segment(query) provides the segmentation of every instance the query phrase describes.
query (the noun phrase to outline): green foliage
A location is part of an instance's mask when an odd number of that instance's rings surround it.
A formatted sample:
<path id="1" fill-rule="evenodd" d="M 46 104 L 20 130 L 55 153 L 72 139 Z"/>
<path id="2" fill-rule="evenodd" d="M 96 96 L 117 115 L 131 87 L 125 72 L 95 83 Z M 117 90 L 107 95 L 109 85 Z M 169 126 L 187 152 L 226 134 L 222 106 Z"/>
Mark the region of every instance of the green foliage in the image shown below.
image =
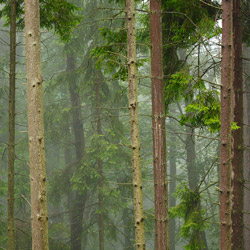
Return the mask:
<path id="1" fill-rule="evenodd" d="M 194 127 L 207 127 L 210 132 L 215 132 L 220 130 L 220 102 L 218 99 L 218 95 L 217 91 L 212 91 L 204 90 L 198 94 L 195 98 L 186 108 L 186 115 L 182 115 L 181 120 L 181 124 L 185 124 L 189 123 Z"/>
<path id="2" fill-rule="evenodd" d="M 69 41 L 72 33 L 76 26 L 80 23 L 81 17 L 75 13 L 79 8 L 65 0 L 40 0 L 40 20 L 42 28 L 46 28 L 50 30 L 54 29 L 55 33 L 60 36 L 62 40 Z M 16 1 L 17 5 L 17 26 L 20 30 L 24 28 L 24 5 L 23 0 Z M 0 11 L 0 18 L 4 17 L 6 21 L 5 25 L 9 25 L 10 21 L 9 13 L 10 13 L 10 4 L 6 4 Z M 0 4 L 6 3 L 6 1 L 0 0 Z"/>
<path id="3" fill-rule="evenodd" d="M 187 93 L 190 87 L 190 81 L 194 78 L 186 72 L 188 71 L 184 69 L 182 69 L 174 74 L 173 73 L 165 86 L 165 103 L 166 107 L 168 107 L 170 103 L 181 100 L 183 97 L 187 100 L 189 100 L 191 94 L 191 98 L 193 96 L 193 92 L 189 92 L 188 94 L 190 95 L 187 95 Z"/>
<path id="4" fill-rule="evenodd" d="M 170 209 L 169 213 L 171 217 L 178 217 L 184 219 L 184 223 L 180 231 L 180 236 L 189 240 L 189 244 L 185 246 L 185 249 L 190 250 L 197 250 L 201 249 L 204 245 L 203 241 L 201 237 L 201 233 L 205 228 L 206 226 L 204 217 L 205 213 L 200 207 L 200 193 L 196 190 L 194 191 L 188 188 L 186 184 L 182 182 L 177 188 L 175 196 L 180 199 L 180 204 Z"/>

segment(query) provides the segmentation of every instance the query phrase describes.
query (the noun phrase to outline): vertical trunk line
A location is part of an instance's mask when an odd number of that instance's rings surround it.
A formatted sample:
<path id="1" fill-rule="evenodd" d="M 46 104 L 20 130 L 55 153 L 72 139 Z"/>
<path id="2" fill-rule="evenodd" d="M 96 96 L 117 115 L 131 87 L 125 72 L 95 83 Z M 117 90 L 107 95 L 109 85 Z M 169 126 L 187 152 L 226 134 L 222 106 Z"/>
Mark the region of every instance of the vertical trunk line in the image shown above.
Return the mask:
<path id="1" fill-rule="evenodd" d="M 16 0 L 11 0 L 10 7 L 10 68 L 9 91 L 9 126 L 8 149 L 8 250 L 15 250 L 15 228 L 14 197 L 14 174 L 15 152 L 15 82 L 16 60 Z"/>
<path id="2" fill-rule="evenodd" d="M 42 64 L 41 59 L 40 30 L 40 19 L 39 0 L 24 0 L 25 16 L 25 30 L 26 52 L 26 64 L 27 86 L 28 116 L 29 155 L 31 190 L 31 210 L 32 232 L 32 250 L 39 250 L 49 250 L 48 239 L 48 219 L 47 204 L 46 181 L 46 171 L 45 152 L 44 131 L 43 108 Z"/>
<path id="3" fill-rule="evenodd" d="M 74 79 L 70 79 L 69 88 L 70 97 L 71 101 L 72 115 L 72 124 L 74 136 L 75 153 L 76 153 L 77 168 L 81 167 L 81 162 L 84 154 L 85 146 L 83 123 L 81 108 L 81 104 L 79 95 L 77 85 Z M 86 202 L 87 196 L 86 191 L 81 195 L 77 190 L 73 199 L 72 198 L 71 217 L 71 248 L 75 250 L 81 250 L 82 245 L 82 241 L 81 237 L 82 233 L 82 227 L 84 208 Z M 67 72 L 72 73 L 75 69 L 75 55 L 72 53 L 67 55 Z"/>
<path id="4" fill-rule="evenodd" d="M 151 51 L 151 82 L 152 104 L 152 117 L 153 139 L 154 184 L 155 188 L 155 238 L 156 250 L 169 250 L 168 214 L 168 192 L 166 170 L 166 143 L 165 120 L 164 86 L 163 81 L 163 69 L 162 46 L 162 9 L 160 0 L 150 0 L 150 29 Z"/>
<path id="5" fill-rule="evenodd" d="M 174 130 L 173 132 L 171 132 L 169 140 L 170 140 L 169 152 L 170 170 L 170 185 L 169 183 L 170 191 L 170 208 L 176 206 L 176 200 L 174 196 L 173 195 L 176 191 L 176 135 L 174 134 Z M 175 242 L 176 236 L 175 229 L 176 231 L 175 223 L 175 219 L 173 218 L 172 217 L 169 221 L 169 228 L 170 250 L 175 250 Z M 170 124 L 171 128 L 173 128 L 175 124 L 174 125 L 173 119 L 170 119 Z"/>
<path id="6" fill-rule="evenodd" d="M 99 156 L 97 160 L 99 178 L 98 189 L 98 204 L 99 212 L 98 217 L 99 237 L 99 250 L 104 250 L 104 223 L 103 204 L 103 175 L 102 160 Z M 102 133 L 101 128 L 101 120 L 100 109 L 101 105 L 100 98 L 101 98 L 100 93 L 100 85 L 101 77 L 99 77 L 98 77 L 96 85 L 96 107 L 97 127 L 97 133 L 100 137 Z M 101 72 L 99 72 L 99 75 L 101 76 Z M 98 147 L 98 151 L 99 151 L 99 145 Z M 99 152 L 97 152 L 98 155 Z"/>
<path id="7" fill-rule="evenodd" d="M 135 228 L 136 250 L 145 250 L 144 220 L 143 205 L 142 181 L 142 177 L 140 159 L 140 145 L 139 132 L 138 109 L 137 82 L 136 75 L 136 45 L 135 22 L 135 17 L 134 0 L 126 0 L 127 18 L 127 35 L 128 55 L 127 53 L 128 61 L 128 75 L 129 99 L 130 121 L 131 150 L 132 160 L 132 169 L 133 173 L 132 177 L 133 187 L 133 198 L 134 210 Z"/>
<path id="8" fill-rule="evenodd" d="M 221 74 L 221 133 L 220 138 L 221 142 L 220 151 L 220 218 L 220 250 L 231 250 L 231 136 L 232 98 L 232 0 L 223 0 L 222 3 L 223 12 L 222 17 L 222 25 L 223 29 L 222 34 L 222 51 Z"/>
<path id="9" fill-rule="evenodd" d="M 232 116 L 233 114 L 232 120 L 240 127 L 236 130 L 232 131 L 232 175 L 231 186 L 232 184 L 231 205 L 231 216 L 232 224 L 231 249 L 243 249 L 243 187 L 244 183 L 243 170 L 243 82 L 242 59 L 242 40 L 241 17 L 241 1 L 237 0 L 233 0 L 233 24 L 232 28 L 233 36 L 233 61 L 232 65 L 233 77 L 233 98 L 232 103 L 233 109 Z"/>

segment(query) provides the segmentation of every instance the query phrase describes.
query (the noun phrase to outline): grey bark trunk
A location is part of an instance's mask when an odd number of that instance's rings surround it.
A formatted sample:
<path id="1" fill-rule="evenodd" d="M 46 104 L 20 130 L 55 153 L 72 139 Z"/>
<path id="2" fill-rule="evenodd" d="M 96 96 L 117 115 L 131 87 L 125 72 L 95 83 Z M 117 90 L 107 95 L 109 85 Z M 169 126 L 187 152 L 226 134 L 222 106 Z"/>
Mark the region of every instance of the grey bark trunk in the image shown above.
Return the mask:
<path id="1" fill-rule="evenodd" d="M 128 69 L 128 77 L 129 99 L 130 121 L 131 150 L 132 162 L 132 169 L 133 173 L 132 177 L 133 187 L 133 196 L 134 212 L 135 228 L 136 250 L 145 250 L 145 243 L 144 222 L 143 203 L 142 182 L 142 178 L 140 158 L 140 144 L 139 131 L 138 108 L 137 83 L 136 62 L 136 45 L 135 22 L 135 11 L 134 0 L 126 0 L 127 20 L 127 45 L 128 53 L 127 51 Z"/>
<path id="2" fill-rule="evenodd" d="M 16 60 L 16 0 L 11 0 L 10 5 L 10 69 L 9 92 L 9 126 L 8 149 L 8 250 L 15 250 L 15 225 L 14 220 L 15 222 L 14 203 L 14 174 L 15 152 L 15 82 Z"/>
<path id="3" fill-rule="evenodd" d="M 74 136 L 74 142 L 76 155 L 77 167 L 78 169 L 81 165 L 81 162 L 84 154 L 85 146 L 84 135 L 83 122 L 81 110 L 81 104 L 77 85 L 74 79 L 70 79 L 69 88 L 71 102 L 72 112 L 72 124 Z M 81 250 L 82 246 L 82 229 L 83 217 L 84 209 L 87 197 L 86 192 L 81 193 L 77 190 L 74 195 L 72 202 L 70 218 L 71 220 L 71 250 Z M 72 74 L 75 69 L 75 57 L 72 52 L 71 55 L 67 55 L 67 71 Z"/>

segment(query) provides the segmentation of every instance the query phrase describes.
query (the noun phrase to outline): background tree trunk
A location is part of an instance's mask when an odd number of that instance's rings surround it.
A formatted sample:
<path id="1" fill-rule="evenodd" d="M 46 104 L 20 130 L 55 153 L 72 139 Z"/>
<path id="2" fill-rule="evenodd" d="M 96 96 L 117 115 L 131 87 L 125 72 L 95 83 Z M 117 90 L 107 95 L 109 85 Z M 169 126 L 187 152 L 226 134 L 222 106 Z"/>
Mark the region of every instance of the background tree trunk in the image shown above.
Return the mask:
<path id="1" fill-rule="evenodd" d="M 102 164 L 102 160 L 99 156 L 97 160 L 99 178 L 98 189 L 98 206 L 99 212 L 98 217 L 99 237 L 99 250 L 104 250 L 104 223 L 103 204 L 103 175 Z M 100 110 L 101 104 L 100 100 L 101 96 L 100 90 L 101 78 L 101 72 L 98 72 L 99 77 L 98 77 L 96 85 L 96 109 L 97 129 L 97 133 L 100 137 L 102 133 L 101 128 L 101 119 Z M 97 153 L 97 155 L 100 150 L 98 146 Z"/>
<path id="2" fill-rule="evenodd" d="M 154 173 L 155 201 L 155 244 L 156 250 L 164 250 L 169 249 L 168 215 L 168 191 L 166 171 L 166 143 L 165 120 L 165 107 L 164 96 L 163 73 L 162 37 L 162 9 L 160 0 L 150 0 L 150 29 L 151 51 L 151 84 L 152 106 L 152 117 L 153 139 L 153 151 Z"/>
<path id="3" fill-rule="evenodd" d="M 170 172 L 170 182 L 169 186 L 170 188 L 169 192 L 170 202 L 170 208 L 176 206 L 176 200 L 174 196 L 173 195 L 176 191 L 176 136 L 174 132 L 175 131 L 172 131 L 169 138 L 170 143 L 169 148 L 169 152 Z M 175 223 L 175 219 L 173 218 L 172 217 L 169 221 L 169 232 L 170 246 L 170 250 L 175 250 L 175 242 L 176 234 L 175 232 L 176 228 Z M 170 119 L 170 125 L 172 129 L 175 125 L 175 124 L 173 121 L 173 119 Z"/>
<path id="4" fill-rule="evenodd" d="M 14 202 L 15 202 L 14 195 L 14 174 L 15 152 L 15 82 L 16 60 L 16 0 L 11 0 L 10 5 L 10 69 L 9 92 L 9 126 L 8 149 L 8 250 L 15 250 L 15 223 Z"/>
<path id="5" fill-rule="evenodd" d="M 127 18 L 127 41 L 128 51 L 127 55 L 128 63 L 128 77 L 129 99 L 130 121 L 131 150 L 132 160 L 132 166 L 133 176 L 132 174 L 133 192 L 134 215 L 135 223 L 135 230 L 136 250 L 145 250 L 144 220 L 143 205 L 142 180 L 141 166 L 140 159 L 140 144 L 139 131 L 138 108 L 137 83 L 136 75 L 137 77 L 136 68 L 136 44 L 135 23 L 135 19 L 134 0 L 126 0 Z"/>
<path id="6" fill-rule="evenodd" d="M 47 205 L 46 182 L 45 144 L 44 139 L 43 103 L 43 95 L 41 54 L 40 37 L 40 19 L 39 0 L 25 0 L 24 4 L 25 10 L 25 29 L 26 51 L 26 64 L 27 86 L 28 114 L 28 125 L 29 147 L 30 180 L 31 182 L 31 209 L 32 231 L 32 249 L 37 250 L 41 249 L 45 250 L 49 249 L 48 242 L 48 220 Z"/>
<path id="7" fill-rule="evenodd" d="M 69 89 L 71 102 L 72 112 L 72 124 L 74 136 L 74 141 L 76 156 L 77 168 L 79 168 L 84 154 L 85 146 L 84 135 L 83 122 L 81 110 L 81 104 L 77 85 L 73 77 L 69 85 Z M 81 250 L 82 232 L 82 228 L 84 208 L 86 202 L 87 196 L 86 192 L 80 193 L 77 189 L 72 200 L 71 213 L 70 215 L 71 219 L 71 250 Z M 75 57 L 72 52 L 71 55 L 67 55 L 67 71 L 72 74 L 75 69 Z"/>
<path id="8" fill-rule="evenodd" d="M 223 0 L 222 3 L 223 12 L 222 17 L 222 25 L 223 29 L 222 34 L 222 51 L 221 74 L 221 130 L 220 169 L 220 250 L 231 250 L 231 182 L 231 124 L 232 110 L 231 106 L 232 94 L 232 1 Z"/>
<path id="9" fill-rule="evenodd" d="M 244 186 L 244 207 L 243 211 L 245 212 L 243 217 L 244 225 L 244 249 L 247 250 L 250 244 L 250 213 L 249 215 L 250 207 L 250 182 L 249 184 L 250 176 L 250 149 L 249 151 L 250 141 L 249 125 L 250 117 L 250 93 L 250 65 L 249 61 L 245 60 L 243 65 L 244 75 L 243 73 L 244 78 L 244 82 L 243 86 L 244 92 L 243 99 L 244 121 L 243 131 L 244 137 L 244 181 L 245 179 Z M 245 43 L 243 46 L 243 54 L 245 58 L 250 58 L 250 49 Z"/>

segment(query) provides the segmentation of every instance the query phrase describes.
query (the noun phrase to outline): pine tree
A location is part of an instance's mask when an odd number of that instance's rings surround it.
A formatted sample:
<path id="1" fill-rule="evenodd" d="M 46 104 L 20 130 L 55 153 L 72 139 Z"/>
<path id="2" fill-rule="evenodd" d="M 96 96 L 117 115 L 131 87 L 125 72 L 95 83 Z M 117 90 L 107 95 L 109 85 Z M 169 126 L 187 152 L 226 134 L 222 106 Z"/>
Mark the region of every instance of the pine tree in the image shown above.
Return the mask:
<path id="1" fill-rule="evenodd" d="M 32 231 L 32 249 L 36 250 L 41 249 L 45 250 L 49 249 L 48 240 L 48 221 L 47 204 L 46 181 L 46 172 L 45 151 L 44 132 L 43 109 L 43 86 L 41 56 L 40 33 L 40 17 L 39 0 L 25 0 L 24 4 L 25 6 L 25 30 L 26 52 L 26 64 L 27 86 L 28 116 L 29 155 L 31 190 L 31 209 Z"/>

